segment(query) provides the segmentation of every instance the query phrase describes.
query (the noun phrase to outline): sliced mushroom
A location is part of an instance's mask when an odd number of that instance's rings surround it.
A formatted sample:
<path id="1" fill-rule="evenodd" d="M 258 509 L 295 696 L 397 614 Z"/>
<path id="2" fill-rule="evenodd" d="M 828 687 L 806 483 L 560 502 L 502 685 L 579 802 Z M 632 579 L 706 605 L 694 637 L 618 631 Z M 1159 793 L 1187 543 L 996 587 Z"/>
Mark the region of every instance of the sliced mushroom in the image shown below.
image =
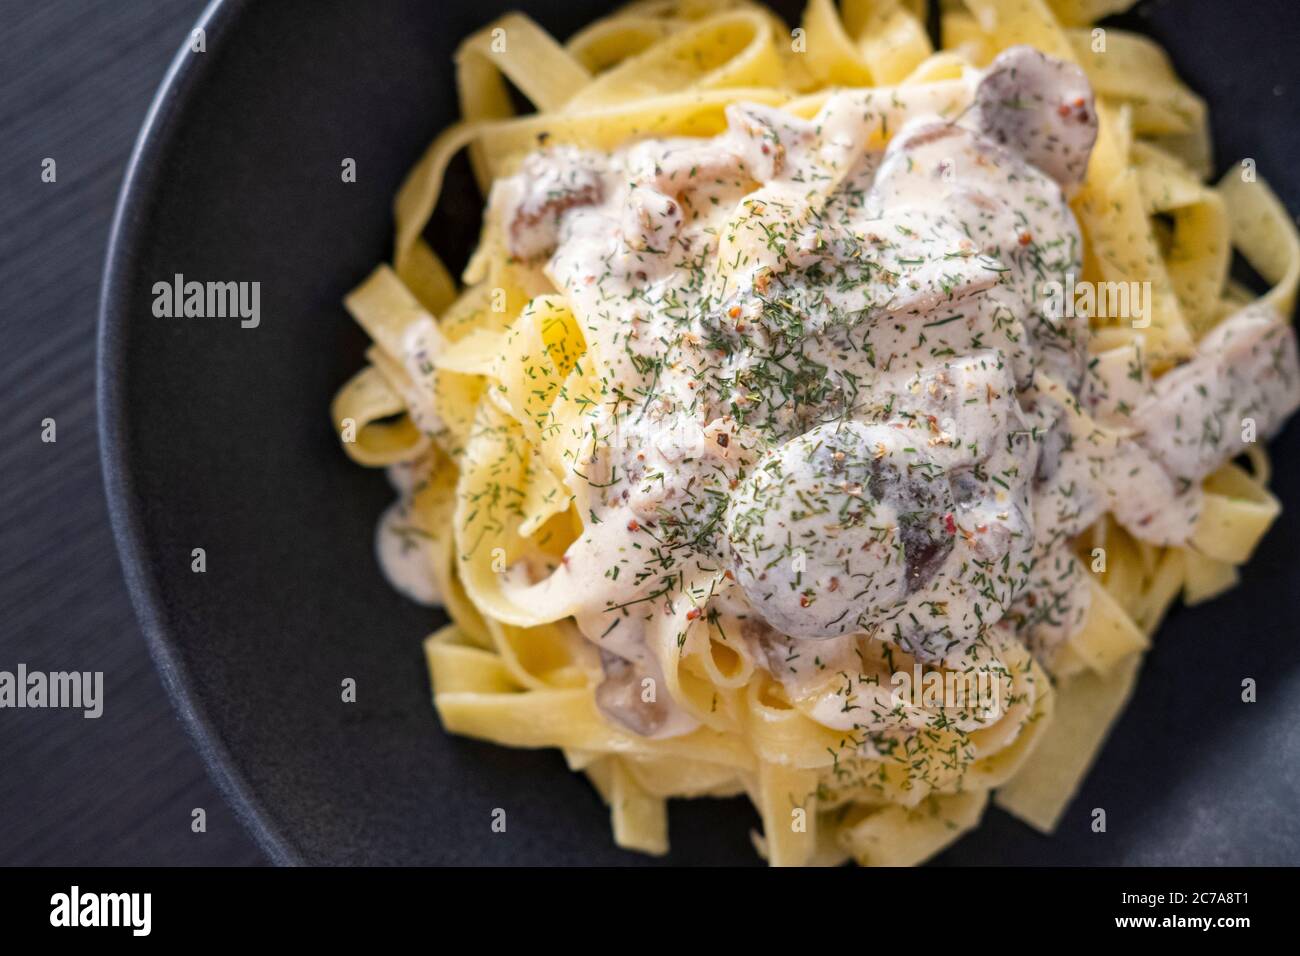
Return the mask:
<path id="1" fill-rule="evenodd" d="M 789 154 L 805 149 L 818 138 L 814 124 L 777 109 L 752 103 L 738 103 L 727 106 L 728 133 L 726 137 L 758 182 L 768 182 L 786 174 Z"/>
<path id="2" fill-rule="evenodd" d="M 1253 440 L 1267 440 L 1300 405 L 1300 368 L 1294 327 L 1284 321 L 1267 305 L 1252 305 L 1225 320 L 1204 337 L 1192 359 L 1156 380 L 1148 397 L 1134 410 L 1133 423 L 1140 431 L 1139 444 L 1153 455 L 1182 489 L 1197 483 L 1226 461 L 1241 453 Z"/>
<path id="3" fill-rule="evenodd" d="M 1052 58 L 1029 46 L 1014 46 L 997 55 L 975 92 L 976 121 L 982 134 L 1021 155 L 1025 160 L 1052 176 L 1070 194 L 1082 184 L 1099 128 L 1092 89 L 1083 70 L 1075 64 Z"/>
<path id="4" fill-rule="evenodd" d="M 1073 390 L 1081 383 L 1086 360 L 1087 319 L 1080 315 L 1067 318 L 1047 313 L 1047 283 L 1065 285 L 1082 271 L 1080 231 L 1059 184 L 1016 152 L 976 132 L 951 122 L 920 118 L 905 125 L 891 142 L 867 201 L 867 214 L 885 219 L 912 220 L 923 225 L 922 236 L 941 227 L 963 238 L 965 253 L 997 271 L 1009 295 L 1000 300 L 1004 311 L 1031 335 L 1038 364 Z M 948 262 L 963 251 L 953 248 Z"/>
<path id="5" fill-rule="evenodd" d="M 875 422 L 850 421 L 819 426 L 769 452 L 735 492 L 726 516 L 736 578 L 755 608 L 773 628 L 797 638 L 823 639 L 858 632 L 876 633 L 928 658 L 973 638 L 983 625 L 995 622 L 1017 593 L 1016 569 L 1032 544 L 1028 499 L 1035 449 L 1011 435 L 1021 431 L 1011 376 L 991 352 L 934 369 L 899 385 L 888 419 Z"/>
<path id="6" fill-rule="evenodd" d="M 601 649 L 600 656 L 604 679 L 596 686 L 595 695 L 597 707 L 604 716 L 634 733 L 646 737 L 671 736 L 689 729 L 680 727 L 684 714 L 676 707 L 661 680 L 644 664 L 637 663 Z"/>
<path id="7" fill-rule="evenodd" d="M 517 175 L 498 181 L 495 199 L 502 209 L 510 255 L 523 259 L 534 259 L 550 254 L 558 244 L 562 217 L 568 210 L 601 202 L 604 194 L 600 157 L 568 147 L 529 154 Z"/>
<path id="8" fill-rule="evenodd" d="M 679 232 L 683 222 L 683 211 L 679 201 L 650 187 L 633 186 L 627 197 L 623 212 L 623 237 L 628 248 L 635 251 L 663 252 Z"/>

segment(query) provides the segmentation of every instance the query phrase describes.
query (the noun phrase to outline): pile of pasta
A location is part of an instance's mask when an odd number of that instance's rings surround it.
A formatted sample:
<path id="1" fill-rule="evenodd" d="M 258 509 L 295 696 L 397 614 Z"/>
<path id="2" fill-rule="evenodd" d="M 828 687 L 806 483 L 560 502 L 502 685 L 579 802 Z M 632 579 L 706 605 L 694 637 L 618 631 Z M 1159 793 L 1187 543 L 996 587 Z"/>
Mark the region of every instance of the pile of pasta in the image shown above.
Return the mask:
<path id="1" fill-rule="evenodd" d="M 1158 373 L 1192 354 L 1196 341 L 1221 318 L 1257 296 L 1228 277 L 1234 248 L 1272 287 L 1263 297 L 1289 316 L 1300 276 L 1300 240 L 1283 206 L 1246 162 L 1214 185 L 1205 103 L 1177 79 L 1163 50 L 1144 36 L 1092 24 L 1130 5 L 1124 0 L 968 0 L 942 3 L 935 50 L 925 1 L 811 0 L 796 30 L 759 4 L 721 0 L 647 0 L 599 20 L 561 44 L 523 15 L 508 15 L 463 42 L 456 59 L 462 120 L 437 137 L 395 198 L 395 254 L 347 298 L 348 308 L 373 339 L 366 367 L 341 390 L 331 411 L 349 456 L 367 467 L 413 461 L 421 477 L 412 495 L 412 520 L 434 543 L 434 572 L 452 622 L 425 642 L 437 709 L 448 730 L 516 747 L 559 747 L 571 768 L 585 772 L 609 805 L 617 844 L 652 853 L 666 852 L 668 798 L 748 794 L 762 818 L 756 846 L 774 864 L 917 864 L 977 824 L 989 800 L 1042 831 L 1051 831 L 1129 696 L 1151 636 L 1174 599 L 1202 602 L 1229 588 L 1279 510 L 1262 450 L 1244 467 L 1230 463 L 1207 480 L 1204 514 L 1188 547 L 1160 548 L 1135 540 L 1106 517 L 1077 541 L 1080 559 L 1093 569 L 1093 599 L 1085 628 L 1069 642 L 1049 679 L 1026 654 L 1007 665 L 1043 684 L 1013 742 L 918 735 L 917 748 L 968 747 L 971 759 L 919 782 L 901 766 L 919 758 L 914 750 L 871 760 L 846 754 L 842 735 L 810 721 L 740 649 L 709 642 L 670 679 L 687 698 L 705 681 L 716 704 L 696 732 L 672 739 L 641 738 L 606 722 L 595 708 L 592 674 L 574 649 L 583 639 L 569 618 L 513 606 L 501 591 L 506 569 L 539 556 L 555 561 L 584 528 L 564 485 L 601 390 L 571 311 L 535 265 L 513 261 L 489 229 L 458 284 L 423 237 L 451 158 L 466 149 L 483 191 L 542 144 L 611 149 L 643 137 L 718 135 L 727 103 L 763 102 L 811 117 L 836 86 L 890 87 L 903 102 L 919 87 L 956 80 L 1009 46 L 1023 43 L 1083 66 L 1096 90 L 1101 130 L 1084 187 L 1072 203 L 1086 239 L 1085 281 L 1152 283 L 1151 327 L 1096 323 L 1091 347 L 1098 352 L 1140 340 Z M 429 357 L 437 376 L 416 382 L 405 365 L 404 339 L 422 321 L 435 321 L 442 347 Z M 431 400 L 439 412 L 435 428 L 411 412 Z M 511 87 L 536 110 L 517 116 Z"/>

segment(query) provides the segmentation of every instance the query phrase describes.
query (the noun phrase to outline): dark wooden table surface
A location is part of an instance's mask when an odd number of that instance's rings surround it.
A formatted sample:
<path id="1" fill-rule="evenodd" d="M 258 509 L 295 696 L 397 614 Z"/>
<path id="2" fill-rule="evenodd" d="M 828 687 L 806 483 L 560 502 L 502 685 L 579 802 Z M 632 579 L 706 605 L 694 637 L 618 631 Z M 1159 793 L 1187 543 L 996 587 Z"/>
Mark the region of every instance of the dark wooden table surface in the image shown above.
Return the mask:
<path id="1" fill-rule="evenodd" d="M 109 224 L 130 148 L 168 63 L 204 6 L 204 0 L 0 0 L 0 669 L 103 671 L 105 705 L 100 719 L 84 719 L 79 711 L 0 709 L 0 864 L 136 865 L 253 864 L 265 861 L 214 787 L 173 711 L 153 667 L 122 582 L 101 488 L 94 394 L 96 305 Z M 41 421 L 55 419 L 57 442 L 41 442 Z M 191 831 L 193 809 L 206 810 L 206 833 Z M 42 162 L 54 158 L 57 181 L 42 183 Z"/>

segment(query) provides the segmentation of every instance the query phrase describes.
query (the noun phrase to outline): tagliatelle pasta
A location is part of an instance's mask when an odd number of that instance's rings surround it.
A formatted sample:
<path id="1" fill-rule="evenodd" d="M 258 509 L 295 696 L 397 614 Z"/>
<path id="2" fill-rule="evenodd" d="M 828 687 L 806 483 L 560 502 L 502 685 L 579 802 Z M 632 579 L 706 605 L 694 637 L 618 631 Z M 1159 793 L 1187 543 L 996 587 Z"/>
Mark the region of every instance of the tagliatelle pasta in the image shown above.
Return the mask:
<path id="1" fill-rule="evenodd" d="M 1211 187 L 1207 112 L 1150 39 L 1092 24 L 1127 5 L 1119 0 L 970 0 L 944 3 L 938 25 L 909 0 L 811 0 L 797 27 L 748 0 L 634 2 L 561 43 L 520 13 L 508 15 L 465 40 L 455 58 L 462 119 L 433 142 L 397 195 L 395 252 L 345 302 L 375 344 L 330 409 L 345 451 L 361 465 L 388 467 L 400 500 L 381 525 L 380 556 L 398 583 L 423 574 L 453 621 L 425 641 L 436 709 L 447 730 L 516 747 L 558 747 L 609 804 L 615 842 L 651 854 L 669 849 L 669 799 L 748 795 L 762 820 L 755 847 L 774 865 L 923 863 L 978 823 L 989 800 L 1045 832 L 1053 829 L 1133 689 L 1143 654 L 1173 600 L 1206 601 L 1231 586 L 1278 512 L 1261 443 L 1300 405 L 1300 372 L 1289 317 L 1300 275 L 1300 240 L 1286 211 L 1248 163 Z M 487 201 L 481 242 L 457 284 L 424 237 L 450 162 L 465 150 Z M 1235 248 L 1272 287 L 1260 298 L 1228 279 Z M 515 116 L 512 86 L 536 111 Z"/>

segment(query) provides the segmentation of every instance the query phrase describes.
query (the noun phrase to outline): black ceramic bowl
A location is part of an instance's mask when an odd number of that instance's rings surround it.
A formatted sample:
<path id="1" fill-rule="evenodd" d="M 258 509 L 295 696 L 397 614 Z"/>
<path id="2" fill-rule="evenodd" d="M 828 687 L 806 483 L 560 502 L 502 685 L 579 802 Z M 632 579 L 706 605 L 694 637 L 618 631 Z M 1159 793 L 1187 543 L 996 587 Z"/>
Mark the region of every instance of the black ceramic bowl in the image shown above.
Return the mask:
<path id="1" fill-rule="evenodd" d="M 125 571 L 158 667 L 216 778 L 274 861 L 312 863 L 625 863 L 645 860 L 612 845 L 606 811 L 585 781 L 567 772 L 558 753 L 513 751 L 444 734 L 435 719 L 419 641 L 438 621 L 388 589 L 372 557 L 373 522 L 391 497 L 382 474 L 356 468 L 341 453 L 326 417 L 330 398 L 360 362 L 365 340 L 339 305 L 342 295 L 390 252 L 392 196 L 404 173 L 436 131 L 456 118 L 451 54 L 460 39 L 509 8 L 521 7 L 562 37 L 612 6 L 599 0 L 435 2 L 431 0 L 224 0 L 204 14 L 206 53 L 180 52 L 146 121 L 121 197 L 103 292 L 99 367 L 106 481 Z M 1134 700 L 1054 837 L 1043 837 L 996 810 L 940 863 L 1300 863 L 1300 660 L 1295 611 L 1300 584 L 1300 429 L 1292 424 L 1275 447 L 1278 493 L 1288 507 L 1234 592 L 1202 608 L 1171 614 L 1146 665 Z M 1230 5 L 1219 0 L 1146 3 L 1130 21 L 1163 42 L 1183 75 L 1210 101 L 1219 157 L 1252 157 L 1293 209 L 1300 208 L 1299 5 L 1289 0 Z M 670 863 L 757 862 L 747 835 L 758 819 L 743 801 L 674 803 Z M 152 286 L 179 273 L 190 279 L 260 281 L 261 325 L 244 330 L 236 320 L 155 318 Z M 478 227 L 479 204 L 467 180 L 455 188 L 428 235 L 452 262 L 464 261 Z M 1240 702 L 1242 678 L 1258 680 L 1259 703 Z M 1107 808 L 1108 833 L 1090 832 L 1093 807 Z M 491 812 L 507 809 L 508 833 L 491 833 Z M 357 680 L 358 702 L 341 703 L 341 680 Z M 357 183 L 341 182 L 341 162 L 356 159 Z M 206 573 L 190 570 L 195 547 L 206 552 Z"/>

